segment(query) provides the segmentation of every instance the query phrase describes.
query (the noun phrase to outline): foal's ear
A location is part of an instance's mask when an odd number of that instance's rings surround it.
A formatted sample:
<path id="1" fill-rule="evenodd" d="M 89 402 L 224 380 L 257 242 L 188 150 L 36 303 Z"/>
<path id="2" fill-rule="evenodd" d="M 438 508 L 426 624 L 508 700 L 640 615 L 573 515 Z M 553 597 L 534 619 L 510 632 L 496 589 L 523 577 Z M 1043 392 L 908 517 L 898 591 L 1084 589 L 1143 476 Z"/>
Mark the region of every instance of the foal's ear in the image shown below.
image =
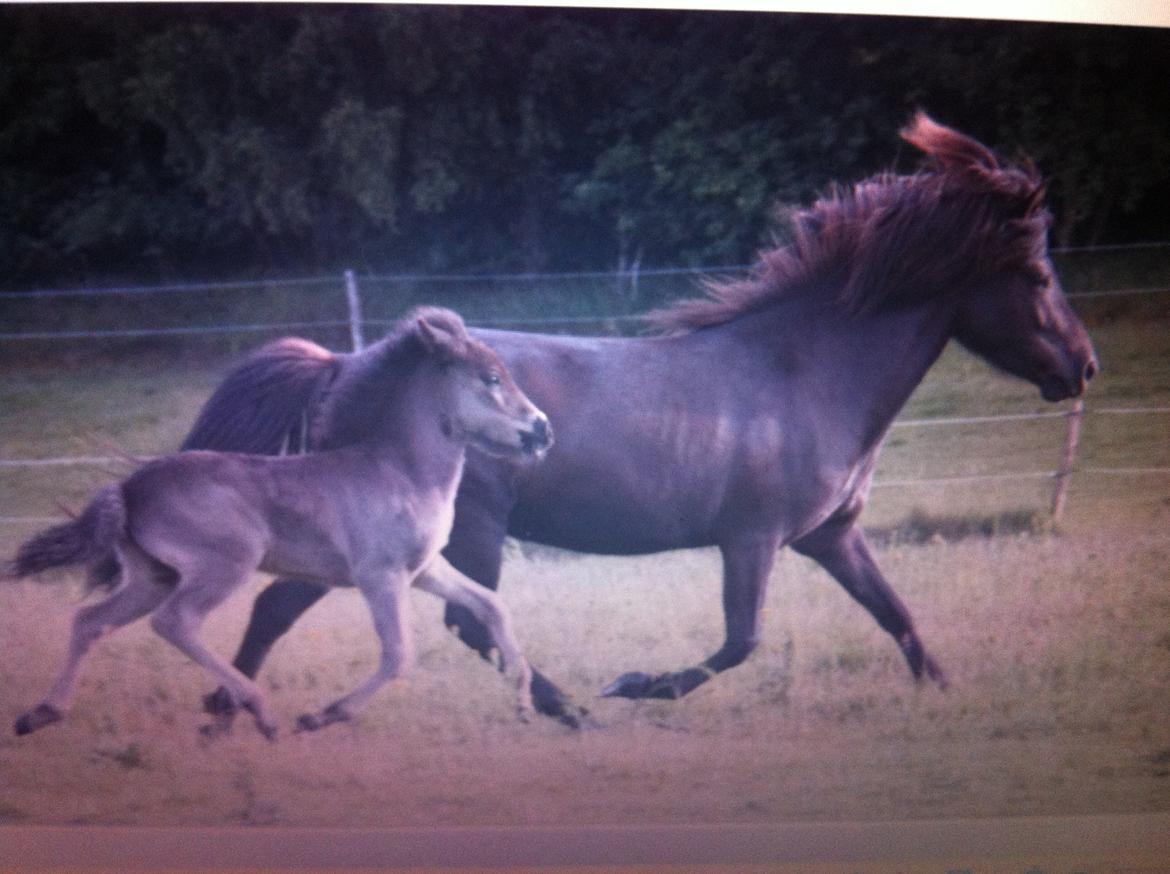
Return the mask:
<path id="1" fill-rule="evenodd" d="M 428 354 L 435 356 L 445 364 L 464 357 L 466 348 L 466 334 L 461 321 L 457 317 L 449 318 L 446 313 L 435 312 L 419 314 L 415 323 L 417 334 Z"/>

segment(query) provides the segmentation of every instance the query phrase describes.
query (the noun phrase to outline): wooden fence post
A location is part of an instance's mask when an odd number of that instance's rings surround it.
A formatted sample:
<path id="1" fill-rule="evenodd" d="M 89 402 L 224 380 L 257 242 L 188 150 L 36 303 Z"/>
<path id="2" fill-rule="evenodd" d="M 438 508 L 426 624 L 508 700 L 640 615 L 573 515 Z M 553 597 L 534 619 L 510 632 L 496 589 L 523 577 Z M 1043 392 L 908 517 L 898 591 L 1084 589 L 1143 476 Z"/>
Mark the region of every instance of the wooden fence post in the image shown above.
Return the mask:
<path id="1" fill-rule="evenodd" d="M 1077 454 L 1084 411 L 1083 399 L 1077 399 L 1068 415 L 1068 426 L 1064 451 L 1061 466 L 1055 476 L 1055 483 L 1051 508 L 1051 514 L 1054 522 L 1059 522 L 1063 514 L 1070 479 Z"/>
<path id="2" fill-rule="evenodd" d="M 354 272 L 347 269 L 344 273 L 352 347 L 354 352 L 360 352 L 364 348 L 360 299 Z"/>

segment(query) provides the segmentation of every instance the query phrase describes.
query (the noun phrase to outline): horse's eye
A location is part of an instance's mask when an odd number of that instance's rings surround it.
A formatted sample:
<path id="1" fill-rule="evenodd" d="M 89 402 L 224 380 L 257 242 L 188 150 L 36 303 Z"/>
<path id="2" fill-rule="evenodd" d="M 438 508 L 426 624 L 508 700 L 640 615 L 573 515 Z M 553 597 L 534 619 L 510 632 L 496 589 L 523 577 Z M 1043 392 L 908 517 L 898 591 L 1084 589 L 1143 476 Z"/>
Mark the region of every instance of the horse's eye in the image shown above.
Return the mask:
<path id="1" fill-rule="evenodd" d="M 485 374 L 482 378 L 485 385 L 492 387 L 500 385 L 501 381 L 500 375 L 493 371 L 492 371 Z"/>

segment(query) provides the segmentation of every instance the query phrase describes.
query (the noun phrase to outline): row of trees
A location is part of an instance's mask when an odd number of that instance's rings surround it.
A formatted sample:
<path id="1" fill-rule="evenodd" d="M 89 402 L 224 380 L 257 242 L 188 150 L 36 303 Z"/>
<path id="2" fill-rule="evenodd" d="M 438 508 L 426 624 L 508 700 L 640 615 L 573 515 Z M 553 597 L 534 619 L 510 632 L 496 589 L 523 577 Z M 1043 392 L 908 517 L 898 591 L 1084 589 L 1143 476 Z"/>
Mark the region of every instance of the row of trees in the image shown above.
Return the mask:
<path id="1" fill-rule="evenodd" d="M 1115 28 L 771 14 L 464 7 L 130 4 L 4 7 L 0 14 L 0 253 L 10 286 L 116 277 L 143 278 L 357 269 L 533 269 L 742 262 L 766 239 L 775 203 L 806 201 L 827 184 L 914 161 L 898 144 L 895 131 L 918 105 L 1012 153 L 1028 152 L 1049 178 L 1059 243 L 1082 243 L 1170 234 L 1165 201 L 1170 191 L 1170 40 L 1166 31 Z"/>

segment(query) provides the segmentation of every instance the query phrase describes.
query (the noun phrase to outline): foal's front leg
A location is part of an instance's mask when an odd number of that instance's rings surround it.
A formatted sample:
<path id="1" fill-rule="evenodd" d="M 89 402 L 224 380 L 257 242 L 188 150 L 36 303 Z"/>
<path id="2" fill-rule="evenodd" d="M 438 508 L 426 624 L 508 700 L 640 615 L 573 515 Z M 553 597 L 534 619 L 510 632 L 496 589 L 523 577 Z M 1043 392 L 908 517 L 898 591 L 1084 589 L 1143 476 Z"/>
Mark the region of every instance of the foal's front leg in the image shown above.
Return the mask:
<path id="1" fill-rule="evenodd" d="M 449 602 L 465 607 L 487 628 L 503 659 L 505 669 L 514 675 L 517 692 L 517 711 L 523 719 L 533 710 L 532 685 L 533 673 L 514 634 L 510 615 L 497 593 L 479 585 L 454 568 L 447 560 L 439 556 L 416 580 L 414 585 Z"/>
<path id="2" fill-rule="evenodd" d="M 366 706 L 373 695 L 383 684 L 405 672 L 414 661 L 414 647 L 410 634 L 409 611 L 409 593 L 412 576 L 402 569 L 372 577 L 357 584 L 367 601 L 382 648 L 379 665 L 374 674 L 357 688 L 320 711 L 300 716 L 297 723 L 297 731 L 314 731 L 333 723 L 352 719 Z"/>

